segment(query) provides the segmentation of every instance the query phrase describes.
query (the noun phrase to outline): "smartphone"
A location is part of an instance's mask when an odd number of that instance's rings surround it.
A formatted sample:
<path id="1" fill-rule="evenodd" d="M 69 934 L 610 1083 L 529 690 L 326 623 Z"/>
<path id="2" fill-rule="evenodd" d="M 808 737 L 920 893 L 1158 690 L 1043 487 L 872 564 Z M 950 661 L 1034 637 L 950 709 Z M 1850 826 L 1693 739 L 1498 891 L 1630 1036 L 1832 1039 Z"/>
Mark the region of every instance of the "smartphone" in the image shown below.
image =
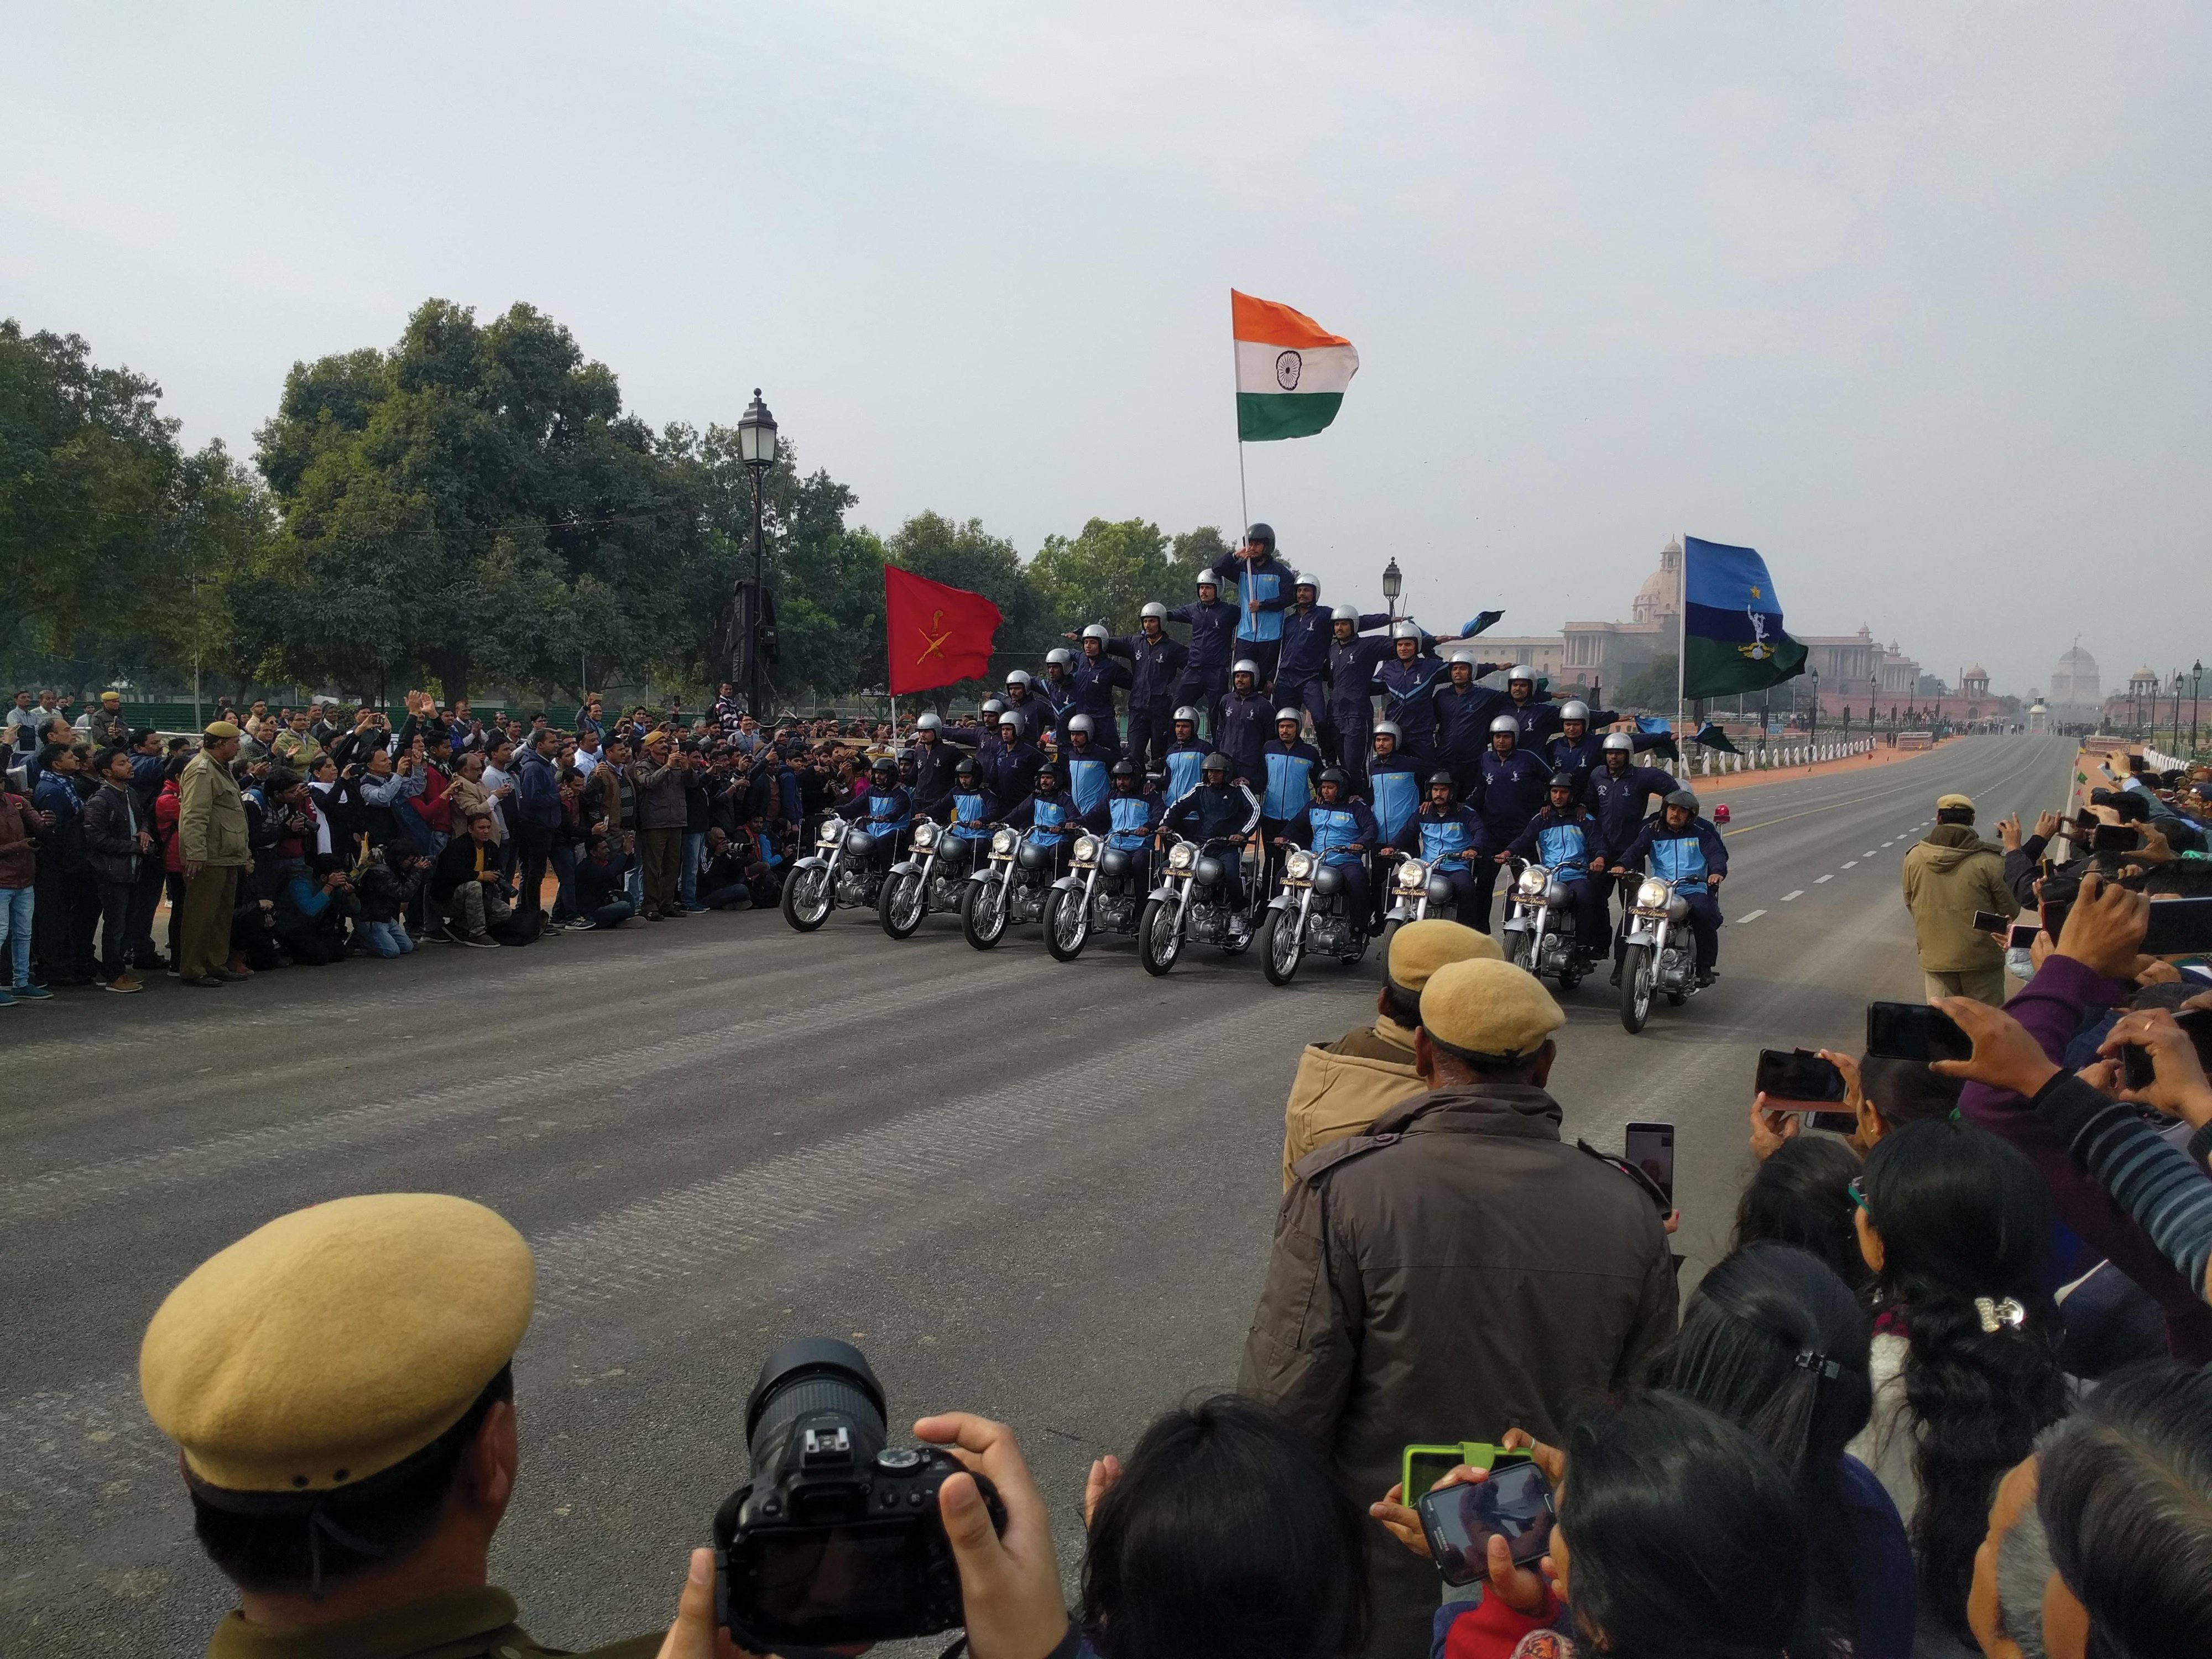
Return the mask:
<path id="1" fill-rule="evenodd" d="M 2157 956 L 2184 954 L 2212 950 L 2212 898 L 2169 898 L 2154 900 L 2150 905 L 2142 950 L 2145 954 Z"/>
<path id="2" fill-rule="evenodd" d="M 1416 1505 L 1433 1559 L 1445 1582 L 1459 1586 L 1486 1577 L 1486 1540 L 1494 1534 L 1506 1538 L 1513 1564 L 1528 1567 L 1547 1552 L 1554 1518 L 1551 1495 L 1540 1471 L 1529 1462 L 1493 1470 L 1486 1480 L 1425 1493 Z"/>
<path id="3" fill-rule="evenodd" d="M 1800 1048 L 1791 1051 L 1761 1049 L 1755 1074 L 1754 1090 L 1780 1102 L 1842 1102 L 1846 1097 L 1844 1080 L 1839 1068 L 1814 1052 Z"/>
<path id="4" fill-rule="evenodd" d="M 2003 934 L 2009 926 L 2008 919 L 2000 914 L 1978 910 L 1974 915 L 1972 926 L 1974 932 L 1992 934 Z"/>
<path id="5" fill-rule="evenodd" d="M 1917 1004 L 1875 1001 L 1868 1006 L 1867 1048 L 1869 1054 L 1927 1063 L 1937 1060 L 1964 1060 L 1972 1057 L 1972 1042 L 1953 1019 L 1935 1008 Z"/>
<path id="6" fill-rule="evenodd" d="M 2032 950 L 2035 938 L 2041 930 L 2039 924 L 2035 921 L 2013 923 L 2008 933 L 2007 948 L 2013 950 Z"/>
<path id="7" fill-rule="evenodd" d="M 2123 1087 L 2127 1091 L 2138 1091 L 2151 1086 L 2155 1079 L 2155 1061 L 2149 1048 L 2136 1045 L 2126 1045 L 2119 1049 Z"/>
<path id="8" fill-rule="evenodd" d="M 1630 1122 L 1625 1128 L 1625 1158 L 1650 1178 L 1666 1197 L 1670 1207 L 1674 1200 L 1674 1125 L 1661 1122 Z"/>
<path id="9" fill-rule="evenodd" d="M 2097 853 L 2112 852 L 2127 852 L 2139 850 L 2142 844 L 2141 831 L 2130 825 L 2099 823 L 2092 833 L 2091 850 Z"/>
<path id="10" fill-rule="evenodd" d="M 1462 1465 L 1488 1471 L 1501 1455 L 1497 1446 L 1486 1443 L 1461 1443 L 1457 1444 L 1407 1445 L 1401 1453 L 1401 1498 L 1410 1506 L 1453 1468 Z"/>

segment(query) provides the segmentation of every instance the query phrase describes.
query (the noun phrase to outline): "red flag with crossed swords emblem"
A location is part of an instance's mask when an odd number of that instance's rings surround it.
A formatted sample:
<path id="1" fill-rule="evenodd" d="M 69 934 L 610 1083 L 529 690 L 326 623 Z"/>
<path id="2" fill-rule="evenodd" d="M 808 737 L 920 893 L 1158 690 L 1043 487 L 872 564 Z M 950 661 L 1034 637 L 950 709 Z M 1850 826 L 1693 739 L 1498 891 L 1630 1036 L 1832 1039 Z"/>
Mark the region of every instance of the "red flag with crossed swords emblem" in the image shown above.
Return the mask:
<path id="1" fill-rule="evenodd" d="M 902 695 L 984 677 L 988 672 L 994 632 L 1004 618 L 996 606 L 984 596 L 929 580 L 888 563 L 884 568 L 889 692 Z"/>

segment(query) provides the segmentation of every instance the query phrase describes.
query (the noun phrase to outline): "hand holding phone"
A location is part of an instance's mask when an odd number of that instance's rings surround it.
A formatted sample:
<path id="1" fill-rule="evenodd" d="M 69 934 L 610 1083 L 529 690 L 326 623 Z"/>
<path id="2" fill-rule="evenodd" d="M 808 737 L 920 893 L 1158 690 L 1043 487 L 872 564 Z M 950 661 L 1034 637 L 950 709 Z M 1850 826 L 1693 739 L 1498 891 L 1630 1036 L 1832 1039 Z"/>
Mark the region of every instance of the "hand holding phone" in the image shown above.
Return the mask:
<path id="1" fill-rule="evenodd" d="M 1647 1175 L 1665 1197 L 1670 1210 L 1674 1205 L 1674 1126 L 1666 1122 L 1631 1122 L 1625 1127 L 1625 1159 Z"/>
<path id="2" fill-rule="evenodd" d="M 1867 1051 L 1869 1054 L 1926 1063 L 1940 1060 L 1966 1060 L 1972 1056 L 1972 1042 L 1953 1018 L 1935 1007 L 1899 1002 L 1875 1002 L 1869 1004 L 1867 1019 Z"/>
<path id="3" fill-rule="evenodd" d="M 2010 926 L 2008 918 L 1998 913 L 1978 910 L 1974 913 L 1972 926 L 1973 932 L 2003 936 Z"/>

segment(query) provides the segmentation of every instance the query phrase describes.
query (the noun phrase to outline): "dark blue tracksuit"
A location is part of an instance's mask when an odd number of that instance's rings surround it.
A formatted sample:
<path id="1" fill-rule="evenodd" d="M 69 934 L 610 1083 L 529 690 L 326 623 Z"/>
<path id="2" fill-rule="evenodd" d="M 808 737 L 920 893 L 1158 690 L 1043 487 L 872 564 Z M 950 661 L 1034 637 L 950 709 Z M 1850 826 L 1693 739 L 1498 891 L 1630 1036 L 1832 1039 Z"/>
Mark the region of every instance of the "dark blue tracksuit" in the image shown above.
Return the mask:
<path id="1" fill-rule="evenodd" d="M 915 811 L 921 816 L 939 817 L 953 789 L 953 769 L 965 756 L 956 751 L 941 736 L 930 743 L 917 739 L 908 753 L 914 767 L 913 796 Z"/>
<path id="2" fill-rule="evenodd" d="M 1423 651 L 1409 663 L 1401 662 L 1393 654 L 1383 659 L 1375 671 L 1374 680 L 1385 694 L 1382 718 L 1398 725 L 1402 734 L 1401 747 L 1418 763 L 1433 759 L 1436 719 L 1434 696 L 1435 686 L 1444 678 L 1445 666 L 1437 658 Z"/>
<path id="3" fill-rule="evenodd" d="M 1374 678 L 1375 667 L 1390 654 L 1388 637 L 1370 639 L 1359 637 L 1368 630 L 1386 626 L 1393 620 L 1388 613 L 1364 613 L 1358 618 L 1353 639 L 1338 641 L 1331 633 L 1327 648 L 1328 733 L 1334 748 L 1324 743 L 1324 753 L 1358 779 L 1369 758 L 1372 743 Z"/>
<path id="4" fill-rule="evenodd" d="M 1498 714 L 1510 711 L 1510 700 L 1504 692 L 1472 683 L 1463 689 L 1446 681 L 1433 696 L 1435 751 L 1443 766 L 1451 771 L 1462 798 L 1469 797 L 1479 786 L 1480 757 L 1490 747 L 1490 723 Z M 1491 665 L 1479 663 L 1478 667 L 1488 669 Z"/>
<path id="5" fill-rule="evenodd" d="M 1486 933 L 1489 930 L 1489 894 L 1496 867 L 1492 860 L 1492 848 L 1479 815 L 1471 808 L 1456 804 L 1441 811 L 1425 799 L 1413 822 L 1419 836 L 1419 854 L 1452 886 L 1457 921 Z"/>
<path id="6" fill-rule="evenodd" d="M 1236 834 L 1249 837 L 1256 832 L 1261 817 L 1259 799 L 1249 787 L 1234 781 L 1221 786 L 1202 784 L 1173 802 L 1161 817 L 1160 830 L 1182 835 L 1204 847 Z M 1244 900 L 1240 861 L 1234 849 L 1219 848 L 1224 873 L 1219 890 L 1224 902 L 1234 910 L 1243 908 Z"/>
<path id="7" fill-rule="evenodd" d="M 1164 635 L 1158 641 L 1147 640 L 1140 630 L 1138 634 L 1108 639 L 1105 652 L 1130 662 L 1127 752 L 1140 768 L 1172 741 L 1172 715 L 1176 691 L 1183 676 L 1189 654 L 1188 647 Z"/>
<path id="8" fill-rule="evenodd" d="M 1572 804 L 1564 815 L 1547 804 L 1507 850 L 1546 866 L 1567 888 L 1577 927 L 1577 945 L 1581 954 L 1594 956 L 1604 955 L 1607 936 L 1607 884 L 1588 875 L 1588 860 L 1601 854 L 1595 822 L 1583 806 Z"/>
<path id="9" fill-rule="evenodd" d="M 1262 755 L 1265 744 L 1271 739 L 1274 730 L 1273 707 L 1257 688 L 1247 697 L 1231 690 L 1221 702 L 1218 747 L 1231 760 L 1232 776 L 1256 785 L 1265 781 Z"/>
<path id="10" fill-rule="evenodd" d="M 1326 686 L 1332 641 L 1330 609 L 1318 605 L 1302 608 L 1294 602 L 1281 612 L 1281 631 L 1273 692 L 1278 706 L 1300 708 L 1312 720 L 1320 749 L 1332 756 L 1336 750 Z"/>
<path id="11" fill-rule="evenodd" d="M 1044 683 L 1034 680 L 1018 697 L 1010 687 L 1004 698 L 1006 713 L 1014 714 L 1022 723 L 1022 737 L 1030 744 L 1041 745 L 1044 732 L 1057 724 L 1056 705 L 1039 695 Z"/>
<path id="12" fill-rule="evenodd" d="M 1503 757 L 1486 750 L 1477 763 L 1476 805 L 1485 826 L 1486 837 L 1493 851 L 1509 847 L 1547 800 L 1549 769 L 1540 755 L 1516 748 Z M 1476 884 L 1484 915 L 1487 917 L 1497 872 L 1496 864 L 1486 859 L 1476 872 Z"/>
<path id="13" fill-rule="evenodd" d="M 1189 743 L 1176 743 L 1168 749 L 1163 761 L 1166 776 L 1164 793 L 1170 801 L 1179 798 L 1200 783 L 1203 759 L 1213 750 L 1211 744 L 1194 738 Z"/>
<path id="14" fill-rule="evenodd" d="M 1621 859 L 1621 867 L 1632 871 L 1649 870 L 1652 875 L 1682 884 L 1676 890 L 1687 901 L 1695 945 L 1695 963 L 1698 973 L 1709 973 L 1717 960 L 1717 931 L 1722 921 L 1716 895 L 1705 884 L 1705 877 L 1728 872 L 1728 856 L 1719 833 L 1707 819 L 1696 817 L 1681 833 L 1667 830 L 1662 815 L 1648 821 Z"/>
<path id="15" fill-rule="evenodd" d="M 1237 586 L 1239 596 L 1237 642 L 1240 651 L 1258 663 L 1260 686 L 1267 687 L 1274 678 L 1282 631 L 1281 612 L 1293 602 L 1294 570 L 1273 554 L 1249 564 L 1233 551 L 1215 562 L 1212 574 Z"/>
<path id="16" fill-rule="evenodd" d="M 1127 689 L 1133 683 L 1129 668 L 1103 651 L 1096 658 L 1080 653 L 1068 679 L 1069 701 L 1059 723 L 1063 753 L 1066 748 L 1068 720 L 1077 714 L 1088 714 L 1094 721 L 1093 744 L 1101 752 L 1120 753 L 1121 745 L 1113 693 L 1116 688 Z"/>
<path id="17" fill-rule="evenodd" d="M 1677 788 L 1677 781 L 1661 769 L 1632 764 L 1615 775 L 1600 763 L 1585 778 L 1583 797 L 1599 823 L 1599 851 L 1609 865 L 1617 864 L 1637 837 L 1652 800 Z"/>
<path id="18" fill-rule="evenodd" d="M 1364 801 L 1355 798 L 1330 805 L 1316 799 L 1285 828 L 1285 839 L 1317 854 L 1327 866 L 1336 870 L 1345 878 L 1346 913 L 1364 926 L 1372 911 L 1366 860 L 1377 843 L 1378 830 L 1376 819 Z"/>
<path id="19" fill-rule="evenodd" d="M 1059 678 L 1054 678 L 1053 666 L 1048 665 L 1043 676 L 1033 682 L 1030 689 L 1030 696 L 1037 700 L 1048 712 L 1045 717 L 1048 724 L 1064 738 L 1066 719 L 1073 712 L 1073 688 L 1070 670 L 1060 670 Z"/>
<path id="20" fill-rule="evenodd" d="M 1218 738 L 1216 725 L 1219 701 L 1227 692 L 1241 611 L 1218 598 L 1211 605 L 1194 602 L 1170 609 L 1169 618 L 1188 624 L 1190 630 L 1185 668 L 1176 691 L 1176 702 L 1199 708 L 1206 722 L 1204 730 L 1208 738 Z"/>
<path id="21" fill-rule="evenodd" d="M 1019 800 L 1030 794 L 1038 769 L 1045 758 L 1031 740 L 1024 739 L 995 755 L 987 768 L 979 759 L 979 780 L 1000 802 Z"/>

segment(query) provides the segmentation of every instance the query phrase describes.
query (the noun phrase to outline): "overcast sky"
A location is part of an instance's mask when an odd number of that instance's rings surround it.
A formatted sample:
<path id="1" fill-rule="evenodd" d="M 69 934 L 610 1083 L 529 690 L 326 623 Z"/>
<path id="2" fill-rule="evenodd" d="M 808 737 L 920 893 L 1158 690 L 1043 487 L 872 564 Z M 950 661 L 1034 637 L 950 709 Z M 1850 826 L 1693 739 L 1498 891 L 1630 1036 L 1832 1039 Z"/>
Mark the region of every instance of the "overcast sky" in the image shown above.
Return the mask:
<path id="1" fill-rule="evenodd" d="M 1356 343 L 1364 366 L 1327 434 L 1247 449 L 1250 506 L 1334 598 L 1377 605 L 1376 572 L 1394 553 L 1431 627 L 1502 604 L 1510 632 L 1620 617 L 1670 533 L 1753 544 L 1765 553 L 1794 632 L 1878 631 L 1947 678 L 1978 658 L 2002 690 L 2039 687 L 2077 629 L 2113 689 L 2140 659 L 2164 672 L 2212 649 L 2207 403 L 2212 384 L 2212 8 L 2201 3 L 1784 7 L 1000 3 L 235 5 L 15 8 L 0 77 L 0 313 L 89 338 L 98 356 L 155 375 L 192 443 L 216 434 L 246 453 L 293 360 L 392 340 L 426 295 L 495 312 L 526 299 L 568 325 L 648 421 L 733 422 L 757 383 L 803 454 L 858 490 L 858 520 L 884 531 L 923 507 L 977 518 L 1025 550 L 1095 515 L 1232 527 L 1240 515 L 1227 289 L 1288 301 Z"/>

